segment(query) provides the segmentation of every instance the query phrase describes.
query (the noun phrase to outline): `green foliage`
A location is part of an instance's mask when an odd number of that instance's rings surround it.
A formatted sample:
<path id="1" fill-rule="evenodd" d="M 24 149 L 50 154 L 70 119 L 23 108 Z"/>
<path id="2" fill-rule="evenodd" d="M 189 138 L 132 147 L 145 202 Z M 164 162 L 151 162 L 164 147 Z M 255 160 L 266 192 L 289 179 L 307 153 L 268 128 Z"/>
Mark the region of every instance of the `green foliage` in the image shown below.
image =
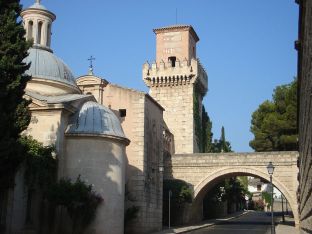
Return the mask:
<path id="1" fill-rule="evenodd" d="M 221 136 L 219 140 L 216 140 L 216 138 L 212 144 L 212 151 L 210 151 L 214 153 L 227 152 L 232 152 L 230 143 L 227 141 L 226 140 L 225 135 L 225 131 L 223 126 L 222 125 L 221 132 Z"/>
<path id="2" fill-rule="evenodd" d="M 246 176 L 238 176 L 237 179 L 238 179 L 240 183 L 243 187 L 246 192 L 248 191 L 248 177 Z"/>
<path id="3" fill-rule="evenodd" d="M 36 189 L 38 186 L 45 194 L 49 188 L 56 180 L 57 164 L 57 160 L 53 156 L 54 150 L 55 150 L 53 146 L 43 146 L 43 144 L 35 140 L 31 137 L 27 136 L 22 136 L 19 141 L 24 148 L 26 158 L 25 163 L 25 181 L 27 186 L 29 190 Z"/>
<path id="4" fill-rule="evenodd" d="M 60 179 L 60 181 L 49 188 L 48 200 L 54 204 L 65 207 L 67 211 L 73 222 L 73 233 L 78 233 L 78 230 L 82 230 L 84 228 L 94 219 L 95 215 L 96 209 L 103 199 L 93 191 L 91 185 L 86 185 L 86 183 L 81 180 L 79 175 L 75 183 L 72 183 L 70 179 Z"/>
<path id="5" fill-rule="evenodd" d="M 251 131 L 254 135 L 254 139 L 250 142 L 250 146 L 256 151 L 275 151 L 298 150 L 297 137 L 298 139 L 297 120 L 297 79 L 286 85 L 277 86 L 273 94 L 273 101 L 267 100 L 261 104 L 257 110 L 253 113 L 251 123 Z"/>
<path id="6" fill-rule="evenodd" d="M 164 180 L 163 186 L 163 190 L 164 196 L 167 196 L 170 189 L 172 195 L 171 198 L 172 202 L 177 204 L 178 205 L 184 204 L 187 203 L 191 203 L 193 198 L 193 194 L 191 189 L 189 187 L 186 182 L 182 180 L 175 179 L 173 180 Z"/>
<path id="7" fill-rule="evenodd" d="M 209 117 L 207 112 L 206 111 L 204 106 L 202 106 L 202 134 L 203 148 L 203 152 L 212 152 L 213 147 L 212 140 L 213 135 L 212 130 L 212 123 Z"/>
<path id="8" fill-rule="evenodd" d="M 200 115 L 200 111 L 199 100 L 200 96 L 198 91 L 194 87 L 193 98 L 193 108 L 194 118 L 195 130 L 195 134 L 197 139 L 198 149 L 199 147 L 199 152 L 203 152 L 203 132 L 202 119 Z"/>
<path id="9" fill-rule="evenodd" d="M 230 203 L 238 203 L 244 201 L 245 201 L 245 199 L 246 189 L 245 189 L 243 184 L 235 177 L 231 177 L 233 178 L 227 179 L 225 181 L 225 186 L 224 184 L 225 191 L 225 195 L 224 199 L 225 199 Z"/>
<path id="10" fill-rule="evenodd" d="M 27 55 L 27 51 L 31 44 L 25 41 L 25 31 L 19 18 L 21 7 L 18 0 L 12 1 L 0 1 L 0 98 L 0 172 L 0 186 L 3 188 L 14 186 L 14 176 L 20 164 L 24 159 L 23 147 L 18 140 L 21 132 L 27 128 L 30 120 L 30 113 L 28 109 L 29 101 L 26 101 L 23 97 L 27 81 L 31 78 L 24 73 L 29 68 L 29 64 L 25 64 L 23 60 Z"/>
<path id="11" fill-rule="evenodd" d="M 272 203 L 272 199 L 271 194 L 265 191 L 262 192 L 262 197 L 265 201 L 265 202 L 269 204 L 269 207 L 271 207 Z"/>
<path id="12" fill-rule="evenodd" d="M 171 206 L 171 224 L 174 225 L 178 225 L 182 224 L 182 219 L 185 205 L 192 202 L 193 198 L 193 194 L 191 190 L 186 182 L 182 180 L 172 179 L 174 180 L 164 180 L 163 185 L 163 223 L 164 225 L 168 224 L 168 220 L 169 200 L 169 191 L 171 191 L 170 201 L 171 203 L 170 208 Z"/>

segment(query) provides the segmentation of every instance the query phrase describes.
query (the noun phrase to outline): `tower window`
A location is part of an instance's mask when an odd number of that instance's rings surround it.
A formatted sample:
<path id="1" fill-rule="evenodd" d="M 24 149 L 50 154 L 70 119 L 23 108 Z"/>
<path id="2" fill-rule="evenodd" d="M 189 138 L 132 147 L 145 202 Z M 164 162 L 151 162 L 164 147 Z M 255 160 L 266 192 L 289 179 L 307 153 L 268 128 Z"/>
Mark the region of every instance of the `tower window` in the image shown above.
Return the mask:
<path id="1" fill-rule="evenodd" d="M 27 32 L 28 30 L 27 35 L 27 39 L 30 40 L 33 38 L 33 21 L 29 21 L 28 24 Z"/>
<path id="2" fill-rule="evenodd" d="M 126 117 L 126 109 L 119 109 L 119 113 L 120 117 Z"/>
<path id="3" fill-rule="evenodd" d="M 43 23 L 41 22 L 39 22 L 38 27 L 38 38 L 37 42 L 38 44 L 42 44 L 41 41 L 42 37 L 41 33 L 42 35 L 42 27 Z"/>
<path id="4" fill-rule="evenodd" d="M 47 27 L 47 46 L 50 47 L 51 39 L 51 24 L 49 23 Z"/>
<path id="5" fill-rule="evenodd" d="M 168 57 L 168 61 L 170 62 L 172 67 L 175 67 L 176 59 L 176 57 L 174 56 L 170 56 L 172 57 Z"/>

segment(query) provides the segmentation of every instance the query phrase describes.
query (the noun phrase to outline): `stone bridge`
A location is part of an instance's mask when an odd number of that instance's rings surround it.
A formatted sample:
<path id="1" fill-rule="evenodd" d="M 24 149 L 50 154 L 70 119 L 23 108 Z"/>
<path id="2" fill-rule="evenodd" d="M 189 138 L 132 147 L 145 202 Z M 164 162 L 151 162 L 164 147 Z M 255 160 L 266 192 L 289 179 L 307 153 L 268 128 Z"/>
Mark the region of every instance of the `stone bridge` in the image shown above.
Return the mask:
<path id="1" fill-rule="evenodd" d="M 229 177 L 238 176 L 250 176 L 259 177 L 268 181 L 270 179 L 266 168 L 269 162 L 272 162 L 275 167 L 274 173 L 272 178 L 274 186 L 285 196 L 289 203 L 293 212 L 296 224 L 299 225 L 298 211 L 298 207 L 296 195 L 298 184 L 297 176 L 298 172 L 297 164 L 298 152 L 287 152 L 267 152 L 245 153 L 214 153 L 192 154 L 184 154 L 174 155 L 165 159 L 165 179 L 180 179 L 185 181 L 193 188 L 194 194 L 194 201 L 187 213 L 186 222 L 194 222 L 202 219 L 202 212 L 203 198 L 209 189 L 222 180 Z"/>

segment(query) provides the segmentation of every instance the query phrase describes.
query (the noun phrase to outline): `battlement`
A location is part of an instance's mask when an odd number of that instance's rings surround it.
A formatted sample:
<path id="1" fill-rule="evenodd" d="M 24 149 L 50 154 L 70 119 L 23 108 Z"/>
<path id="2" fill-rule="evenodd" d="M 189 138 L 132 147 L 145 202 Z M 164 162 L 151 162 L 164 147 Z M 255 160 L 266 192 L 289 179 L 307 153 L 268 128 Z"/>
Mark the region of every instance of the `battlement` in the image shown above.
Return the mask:
<path id="1" fill-rule="evenodd" d="M 204 94 L 207 92 L 208 82 L 208 78 L 207 74 L 205 70 L 198 59 L 191 59 L 189 62 L 186 58 L 182 61 L 177 59 L 173 67 L 171 62 L 166 63 L 162 60 L 158 65 L 155 61 L 151 65 L 147 62 L 143 64 L 143 72 L 142 76 L 145 83 L 148 87 L 176 86 L 183 85 L 194 84 L 197 82 L 199 82 L 201 89 Z"/>

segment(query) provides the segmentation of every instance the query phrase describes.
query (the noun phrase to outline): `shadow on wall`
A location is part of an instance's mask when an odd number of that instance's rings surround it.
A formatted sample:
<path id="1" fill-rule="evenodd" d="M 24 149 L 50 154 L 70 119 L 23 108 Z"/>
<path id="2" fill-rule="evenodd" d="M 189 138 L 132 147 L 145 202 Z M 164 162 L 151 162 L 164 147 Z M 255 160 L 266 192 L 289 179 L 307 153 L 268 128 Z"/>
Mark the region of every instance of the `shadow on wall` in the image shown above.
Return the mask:
<path id="1" fill-rule="evenodd" d="M 135 234 L 137 225 L 140 221 L 138 218 L 144 210 L 143 211 L 144 207 L 142 207 L 143 192 L 145 189 L 145 184 L 143 179 L 144 177 L 143 171 L 132 165 L 128 164 L 126 171 L 126 178 L 125 201 L 125 219 L 124 217 L 125 233 L 128 234 Z"/>
<path id="2" fill-rule="evenodd" d="M 124 204 L 125 168 L 126 164 L 125 147 L 122 143 L 105 137 L 97 136 L 78 136 L 66 136 L 66 154 L 65 171 L 68 177 L 74 180 L 80 175 L 82 180 L 92 185 L 94 190 L 103 198 L 103 202 L 98 206 L 95 219 L 87 229 L 87 231 L 104 233 L 107 230 L 111 230 L 111 233 L 123 233 Z M 57 233 L 71 233 L 71 225 L 67 225 L 70 221 L 69 217 L 64 213 L 64 209 L 62 209 L 58 224 Z"/>
<path id="3" fill-rule="evenodd" d="M 36 231 L 42 233 L 49 233 L 53 228 L 55 217 L 55 210 L 52 204 L 46 201 L 46 197 L 38 184 L 36 184 L 30 189 L 26 184 L 25 175 L 25 171 L 33 169 L 31 168 L 26 168 L 27 164 L 23 163 L 15 176 L 15 187 L 5 191 L 2 191 L 1 200 L 0 202 L 2 206 L 1 211 L 1 218 L 0 223 L 4 226 L 0 233 L 5 230 L 10 233 L 18 233 L 24 230 Z M 46 120 L 44 116 L 40 116 L 40 114 L 35 115 L 32 113 L 30 124 L 24 134 L 32 137 L 46 146 L 55 144 L 57 153 L 56 155 L 58 158 L 60 149 L 62 148 L 61 143 L 64 129 L 62 129 L 62 119 L 58 119 L 51 123 L 48 128 L 42 128 L 42 126 L 46 124 Z"/>
<path id="4" fill-rule="evenodd" d="M 176 226 L 181 225 L 187 223 L 188 219 L 189 209 L 191 208 L 193 200 L 193 193 L 194 189 L 193 185 L 186 182 L 186 181 L 174 178 L 172 172 L 172 161 L 170 152 L 165 150 L 163 155 L 164 169 L 163 197 L 163 211 L 162 218 L 163 226 L 169 226 L 169 205 L 170 207 L 170 226 Z M 170 205 L 168 204 L 170 199 Z"/>

